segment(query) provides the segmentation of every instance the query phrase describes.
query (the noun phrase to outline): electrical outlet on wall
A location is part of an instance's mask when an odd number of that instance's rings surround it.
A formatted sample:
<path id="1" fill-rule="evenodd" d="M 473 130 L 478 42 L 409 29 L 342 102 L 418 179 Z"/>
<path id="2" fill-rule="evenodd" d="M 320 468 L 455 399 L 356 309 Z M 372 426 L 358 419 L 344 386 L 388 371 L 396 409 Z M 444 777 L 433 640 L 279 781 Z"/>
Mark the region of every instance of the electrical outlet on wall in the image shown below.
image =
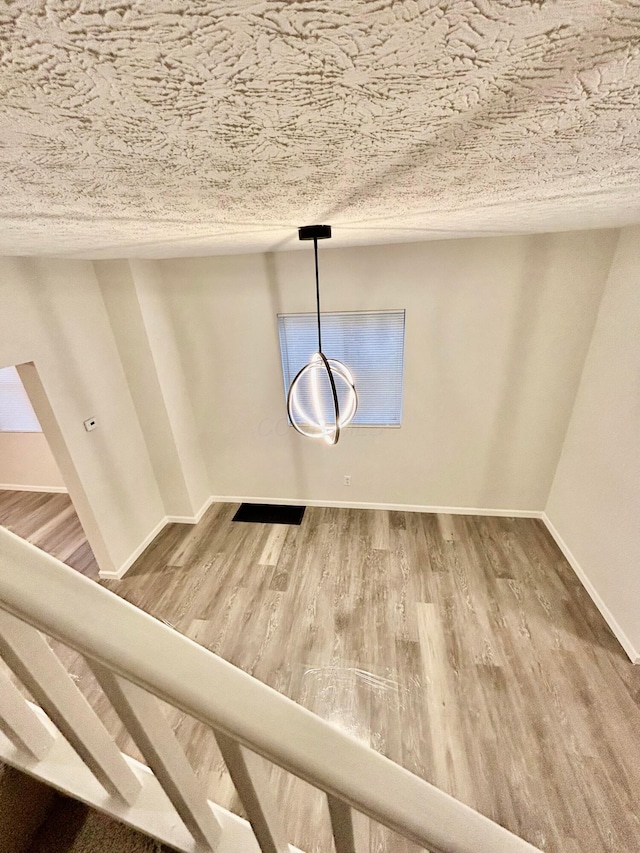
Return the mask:
<path id="1" fill-rule="evenodd" d="M 344 475 L 344 485 L 346 486 L 350 486 L 351 484 L 351 475 Z"/>

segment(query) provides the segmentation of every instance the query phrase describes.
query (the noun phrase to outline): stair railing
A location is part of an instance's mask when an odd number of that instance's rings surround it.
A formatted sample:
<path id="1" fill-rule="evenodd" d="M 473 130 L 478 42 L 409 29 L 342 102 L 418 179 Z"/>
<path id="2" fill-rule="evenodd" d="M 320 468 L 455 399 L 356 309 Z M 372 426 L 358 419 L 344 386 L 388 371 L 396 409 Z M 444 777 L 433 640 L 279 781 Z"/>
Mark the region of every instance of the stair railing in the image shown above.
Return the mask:
<path id="1" fill-rule="evenodd" d="M 336 853 L 357 853 L 353 825 L 353 810 L 361 812 L 433 853 L 533 853 L 537 848 L 378 753 L 176 631 L 8 531 L 0 527 L 0 653 L 46 714 L 29 704 L 8 678 L 0 681 L 0 729 L 10 746 L 1 756 L 36 776 L 59 732 L 84 765 L 105 793 L 99 807 L 132 823 L 149 784 L 160 786 L 188 831 L 188 842 L 172 841 L 182 849 L 202 853 L 207 851 L 285 853 L 295 849 L 288 844 L 264 771 L 264 758 L 323 791 L 327 798 Z M 250 843 L 223 809 L 209 803 L 157 701 L 164 701 L 211 727 L 254 832 Z M 117 747 L 41 633 L 65 643 L 83 656 L 144 757 L 153 776 L 152 784 Z M 155 836 L 166 840 L 156 826 Z"/>

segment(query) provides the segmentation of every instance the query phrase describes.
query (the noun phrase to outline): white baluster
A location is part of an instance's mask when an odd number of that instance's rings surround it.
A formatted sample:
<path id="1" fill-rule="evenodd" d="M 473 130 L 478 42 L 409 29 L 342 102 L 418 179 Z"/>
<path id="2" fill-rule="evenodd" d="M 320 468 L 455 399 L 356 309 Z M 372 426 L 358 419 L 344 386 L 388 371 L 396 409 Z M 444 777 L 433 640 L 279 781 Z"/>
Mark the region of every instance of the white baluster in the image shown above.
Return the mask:
<path id="1" fill-rule="evenodd" d="M 262 853 L 289 853 L 289 847 L 272 796 L 264 766 L 265 760 L 226 736 L 216 732 L 216 739 L 224 760 L 253 829 Z"/>
<path id="2" fill-rule="evenodd" d="M 202 785 L 196 777 L 171 727 L 162 713 L 158 700 L 143 689 L 123 679 L 93 661 L 87 661 L 112 704 L 189 831 L 206 850 L 215 851 L 221 832 L 221 827 L 209 805 Z"/>
<path id="3" fill-rule="evenodd" d="M 0 671 L 0 729 L 14 745 L 27 751 L 37 760 L 42 760 L 53 744 L 54 740 L 52 736 L 28 705 L 26 701 L 17 688 L 5 674 Z"/>
<path id="4" fill-rule="evenodd" d="M 5 660 L 99 781 L 109 793 L 120 798 L 130 805 L 134 803 L 140 789 L 140 783 L 126 763 L 104 727 L 84 697 L 73 682 L 45 639 L 38 631 L 7 612 L 0 610 L 0 651 Z"/>
<path id="5" fill-rule="evenodd" d="M 352 809 L 348 804 L 328 794 L 327 797 L 336 853 L 356 853 L 353 824 Z"/>

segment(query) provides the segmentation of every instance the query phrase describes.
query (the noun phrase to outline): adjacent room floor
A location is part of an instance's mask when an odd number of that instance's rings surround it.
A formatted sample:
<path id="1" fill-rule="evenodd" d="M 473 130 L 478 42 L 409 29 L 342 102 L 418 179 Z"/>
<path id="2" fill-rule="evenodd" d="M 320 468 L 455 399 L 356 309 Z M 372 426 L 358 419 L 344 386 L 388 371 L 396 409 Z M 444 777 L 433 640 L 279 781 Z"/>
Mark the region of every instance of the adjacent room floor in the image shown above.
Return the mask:
<path id="1" fill-rule="evenodd" d="M 169 524 L 122 581 L 105 583 L 109 588 L 535 844 L 552 853 L 628 853 L 640 849 L 640 670 L 632 666 L 540 520 L 309 508 L 300 527 L 231 523 L 237 505 L 217 504 L 193 527 Z M 306 851 L 332 851 L 323 796 L 279 770 L 273 770 L 274 791 L 288 826 L 290 840 Z M 237 811 L 240 807 L 210 732 L 179 712 L 168 711 L 179 737 L 211 798 Z M 139 756 L 77 655 L 62 649 L 77 680 L 125 750 Z M 416 848 L 363 818 L 357 824 L 363 851 L 415 852 Z"/>
<path id="2" fill-rule="evenodd" d="M 0 524 L 80 572 L 94 579 L 98 578 L 98 567 L 91 549 L 69 496 L 65 494 L 0 490 Z"/>

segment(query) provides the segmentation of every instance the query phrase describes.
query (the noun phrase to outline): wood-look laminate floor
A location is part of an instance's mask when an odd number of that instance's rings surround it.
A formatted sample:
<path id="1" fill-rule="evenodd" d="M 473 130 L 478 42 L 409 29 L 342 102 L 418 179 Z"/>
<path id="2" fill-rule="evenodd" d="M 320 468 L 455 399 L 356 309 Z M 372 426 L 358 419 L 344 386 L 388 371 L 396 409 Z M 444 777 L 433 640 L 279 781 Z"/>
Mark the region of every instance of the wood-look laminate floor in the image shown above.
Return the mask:
<path id="1" fill-rule="evenodd" d="M 0 524 L 50 554 L 56 557 L 78 571 L 94 579 L 98 578 L 98 568 L 95 558 L 68 494 L 62 494 L 0 490 Z"/>
<path id="2" fill-rule="evenodd" d="M 640 668 L 633 668 L 540 520 L 309 508 L 300 527 L 231 523 L 237 505 L 213 505 L 198 526 L 168 525 L 122 581 L 105 583 L 109 588 L 328 720 L 550 853 L 635 853 L 640 850 Z M 272 784 L 292 841 L 305 851 L 332 852 L 324 799 L 306 785 L 275 769 Z M 179 738 L 211 798 L 237 811 L 239 806 L 211 734 L 201 724 L 167 708 Z M 80 685 L 124 750 L 139 756 L 77 654 L 60 650 Z M 362 853 L 413 853 L 416 848 L 362 817 L 357 826 Z"/>

